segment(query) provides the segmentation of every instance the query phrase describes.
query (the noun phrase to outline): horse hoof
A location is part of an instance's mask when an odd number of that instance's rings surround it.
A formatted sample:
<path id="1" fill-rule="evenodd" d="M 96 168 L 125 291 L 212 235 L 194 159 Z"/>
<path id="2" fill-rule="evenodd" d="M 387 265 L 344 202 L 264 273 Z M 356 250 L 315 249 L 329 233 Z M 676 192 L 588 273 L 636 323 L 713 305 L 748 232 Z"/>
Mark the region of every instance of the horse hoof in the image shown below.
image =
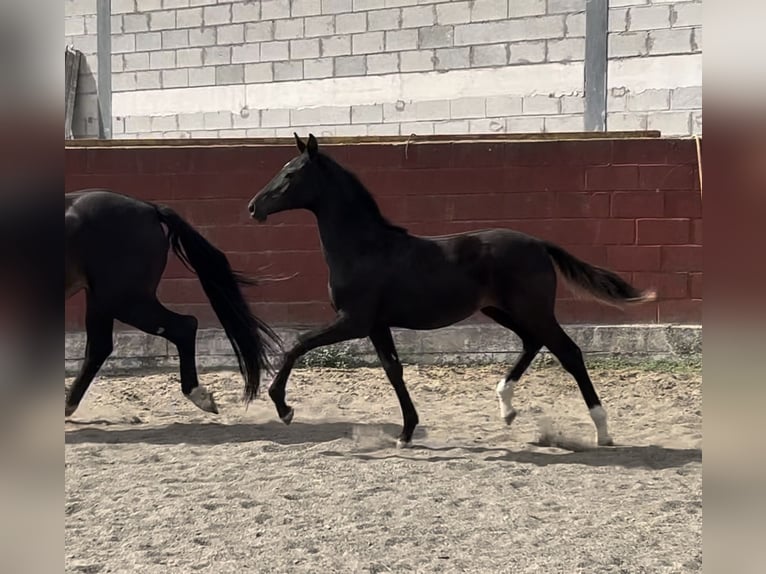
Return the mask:
<path id="1" fill-rule="evenodd" d="M 398 449 L 405 449 L 412 448 L 412 444 L 411 440 L 409 441 L 399 438 L 396 444 Z"/>
<path id="2" fill-rule="evenodd" d="M 603 437 L 605 438 L 598 439 L 598 445 L 601 446 L 614 446 L 613 438 L 609 437 Z"/>
<path id="3" fill-rule="evenodd" d="M 78 407 L 78 405 L 65 405 L 65 417 L 71 417 L 76 411 Z"/>
<path id="4" fill-rule="evenodd" d="M 214 399 L 213 394 L 202 385 L 198 385 L 187 395 L 185 395 L 190 401 L 202 411 L 217 414 L 219 413 L 217 405 Z"/>
<path id="5" fill-rule="evenodd" d="M 506 424 L 507 425 L 511 425 L 517 415 L 517 411 L 512 411 L 503 417 Z"/>
<path id="6" fill-rule="evenodd" d="M 280 417 L 284 424 L 288 425 L 292 422 L 295 412 L 293 408 L 289 406 L 289 411 L 284 416 Z"/>

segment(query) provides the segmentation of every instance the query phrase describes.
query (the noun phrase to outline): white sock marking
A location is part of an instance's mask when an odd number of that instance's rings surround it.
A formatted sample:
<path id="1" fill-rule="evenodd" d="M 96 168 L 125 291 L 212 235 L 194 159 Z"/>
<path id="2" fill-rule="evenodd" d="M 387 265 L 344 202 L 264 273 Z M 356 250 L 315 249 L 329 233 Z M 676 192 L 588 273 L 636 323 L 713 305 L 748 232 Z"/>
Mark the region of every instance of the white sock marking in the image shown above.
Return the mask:
<path id="1" fill-rule="evenodd" d="M 217 412 L 217 408 L 212 395 L 204 386 L 198 385 L 188 395 L 189 400 L 202 410 L 208 412 Z"/>
<path id="2" fill-rule="evenodd" d="M 512 400 L 514 392 L 514 388 L 515 382 L 504 378 L 502 378 L 497 385 L 496 392 L 500 404 L 501 416 L 504 418 L 517 412 L 512 405 Z"/>
<path id="3" fill-rule="evenodd" d="M 597 443 L 600 445 L 608 445 L 612 443 L 612 440 L 608 433 L 607 414 L 604 408 L 600 405 L 590 409 L 590 415 L 596 427 L 597 433 Z"/>

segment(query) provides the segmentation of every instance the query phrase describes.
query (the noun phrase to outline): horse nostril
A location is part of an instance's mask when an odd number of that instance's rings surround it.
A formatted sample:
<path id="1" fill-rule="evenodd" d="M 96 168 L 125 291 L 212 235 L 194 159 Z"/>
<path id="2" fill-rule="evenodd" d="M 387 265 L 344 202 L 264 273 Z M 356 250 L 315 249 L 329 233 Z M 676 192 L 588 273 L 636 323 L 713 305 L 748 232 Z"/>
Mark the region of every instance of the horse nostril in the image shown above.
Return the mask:
<path id="1" fill-rule="evenodd" d="M 248 206 L 248 210 L 250 214 L 253 214 L 255 210 L 254 202 L 250 202 Z"/>

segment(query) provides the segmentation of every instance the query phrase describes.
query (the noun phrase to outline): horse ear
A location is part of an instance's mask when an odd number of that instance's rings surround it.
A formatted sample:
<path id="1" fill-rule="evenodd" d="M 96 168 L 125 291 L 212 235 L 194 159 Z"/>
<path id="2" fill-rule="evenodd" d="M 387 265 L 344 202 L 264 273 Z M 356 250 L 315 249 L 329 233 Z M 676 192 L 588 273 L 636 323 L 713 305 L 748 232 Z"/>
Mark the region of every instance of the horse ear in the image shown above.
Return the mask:
<path id="1" fill-rule="evenodd" d="M 316 156 L 318 152 L 318 142 L 313 134 L 309 134 L 309 137 L 307 147 L 309 155 L 312 158 Z"/>
<path id="2" fill-rule="evenodd" d="M 306 144 L 302 141 L 296 132 L 294 132 L 294 136 L 298 150 L 302 153 L 304 152 L 306 148 Z"/>

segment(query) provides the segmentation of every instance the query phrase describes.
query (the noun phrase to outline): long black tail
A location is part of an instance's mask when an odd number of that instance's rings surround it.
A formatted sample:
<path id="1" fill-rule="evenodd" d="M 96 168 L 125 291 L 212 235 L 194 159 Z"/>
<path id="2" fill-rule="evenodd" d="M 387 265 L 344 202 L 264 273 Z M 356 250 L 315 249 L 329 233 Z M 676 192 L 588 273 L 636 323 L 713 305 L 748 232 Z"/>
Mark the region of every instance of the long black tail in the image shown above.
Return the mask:
<path id="1" fill-rule="evenodd" d="M 601 302 L 618 307 L 656 300 L 656 292 L 652 290 L 641 291 L 631 285 L 614 272 L 597 266 L 591 265 L 575 257 L 557 245 L 547 242 L 543 242 L 545 248 L 557 268 L 566 281 L 572 286 L 590 295 Z"/>
<path id="2" fill-rule="evenodd" d="M 282 346 L 281 340 L 269 326 L 252 313 L 240 290 L 240 285 L 252 285 L 253 281 L 233 271 L 225 254 L 209 242 L 187 222 L 169 207 L 157 205 L 157 210 L 161 220 L 168 228 L 171 248 L 188 269 L 196 273 L 205 292 L 235 352 L 241 372 L 245 380 L 244 401 L 248 403 L 257 396 L 262 370 L 271 371 L 269 356 Z"/>

